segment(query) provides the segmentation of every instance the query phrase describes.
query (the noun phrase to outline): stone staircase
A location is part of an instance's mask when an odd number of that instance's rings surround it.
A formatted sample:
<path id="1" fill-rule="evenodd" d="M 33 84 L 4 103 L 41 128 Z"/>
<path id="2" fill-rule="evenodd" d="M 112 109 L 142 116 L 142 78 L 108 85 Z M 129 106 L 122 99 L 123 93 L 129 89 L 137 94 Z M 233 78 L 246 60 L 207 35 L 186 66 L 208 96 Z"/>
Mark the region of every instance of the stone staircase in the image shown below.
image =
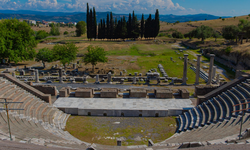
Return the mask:
<path id="1" fill-rule="evenodd" d="M 24 102 L 22 103 L 11 103 L 7 106 L 10 108 L 21 109 L 25 110 L 9 110 L 10 125 L 11 131 L 15 141 L 23 143 L 31 143 L 41 145 L 52 145 L 56 147 L 65 146 L 73 148 L 77 148 L 86 149 L 90 144 L 79 140 L 71 135 L 66 131 L 64 131 L 66 124 L 66 122 L 70 115 L 65 113 L 26 91 L 23 88 L 19 87 L 8 80 L 4 78 L 0 77 L 0 97 L 9 98 L 11 99 L 10 102 Z M 6 111 L 2 110 L 0 112 L 0 139 L 9 140 L 9 132 L 8 128 Z M 4 105 L 0 105 L 1 109 Z"/>
<path id="2" fill-rule="evenodd" d="M 237 84 L 224 92 L 214 97 L 213 97 L 194 108 L 178 116 L 177 120 L 178 122 L 178 126 L 176 134 L 161 143 L 173 143 L 196 142 L 202 142 L 220 139 L 224 140 L 223 138 L 231 136 L 237 137 L 239 133 L 240 128 L 240 124 L 243 112 L 231 112 L 234 111 L 241 110 L 243 105 L 233 106 L 235 105 L 243 103 L 250 101 L 250 80 L 246 78 L 246 80 L 242 82 Z M 248 110 L 245 114 L 243 118 L 243 126 L 242 131 L 250 127 L 250 111 Z M 246 108 L 250 108 L 250 104 L 246 104 Z"/>

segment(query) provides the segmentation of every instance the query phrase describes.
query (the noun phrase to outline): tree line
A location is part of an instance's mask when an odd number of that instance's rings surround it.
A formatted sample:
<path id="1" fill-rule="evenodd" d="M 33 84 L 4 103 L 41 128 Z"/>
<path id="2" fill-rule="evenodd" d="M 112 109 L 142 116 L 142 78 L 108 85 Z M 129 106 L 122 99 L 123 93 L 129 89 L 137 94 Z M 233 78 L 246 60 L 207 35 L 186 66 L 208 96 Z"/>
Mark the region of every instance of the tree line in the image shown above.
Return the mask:
<path id="1" fill-rule="evenodd" d="M 150 13 L 149 16 L 145 21 L 143 13 L 142 16 L 141 21 L 138 21 L 137 17 L 134 12 L 134 10 L 132 14 L 130 12 L 127 21 L 124 15 L 119 21 L 118 19 L 113 17 L 113 13 L 107 14 L 107 15 L 106 19 L 101 19 L 97 26 L 96 19 L 96 14 L 94 6 L 93 8 L 93 12 L 89 7 L 88 2 L 87 4 L 87 38 L 90 39 L 94 38 L 94 39 L 98 38 L 99 39 L 114 39 L 137 38 L 141 37 L 150 38 L 154 37 L 154 38 L 158 35 L 160 27 L 159 13 L 158 8 L 156 11 L 154 20 L 151 15 Z"/>
<path id="2" fill-rule="evenodd" d="M 176 29 L 172 34 L 172 37 L 175 38 L 190 38 L 188 39 L 196 38 L 200 39 L 203 41 L 207 38 L 211 38 L 211 37 L 215 38 L 215 40 L 216 42 L 216 39 L 222 37 L 227 40 L 229 40 L 233 42 L 235 40 L 236 44 L 239 41 L 242 45 L 243 39 L 246 39 L 246 43 L 250 37 L 250 21 L 249 21 L 242 19 L 240 19 L 238 25 L 228 25 L 223 27 L 221 32 L 217 31 L 212 28 L 208 26 L 203 25 L 198 27 L 187 33 L 183 35 L 180 31 L 179 33 Z"/>

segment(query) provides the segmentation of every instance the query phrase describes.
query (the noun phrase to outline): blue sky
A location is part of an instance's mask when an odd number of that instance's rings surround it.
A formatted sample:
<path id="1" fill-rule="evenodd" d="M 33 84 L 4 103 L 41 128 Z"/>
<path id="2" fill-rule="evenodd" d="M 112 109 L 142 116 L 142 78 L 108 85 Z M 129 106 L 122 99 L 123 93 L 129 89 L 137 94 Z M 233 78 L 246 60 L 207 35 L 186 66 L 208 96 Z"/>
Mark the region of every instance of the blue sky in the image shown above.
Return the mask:
<path id="1" fill-rule="evenodd" d="M 220 16 L 237 16 L 250 14 L 250 10 L 249 8 L 250 4 L 250 0 L 242 0 L 238 1 L 234 0 L 0 0 L 0 10 L 25 10 L 48 11 L 56 11 L 63 12 L 61 11 L 76 12 L 86 12 L 86 3 L 88 2 L 91 7 L 95 7 L 97 12 L 102 12 L 111 11 L 115 13 L 129 13 L 135 10 L 135 13 L 142 13 L 147 14 L 155 12 L 155 9 L 159 9 L 160 14 L 170 14 L 179 15 L 192 14 L 205 13 Z"/>

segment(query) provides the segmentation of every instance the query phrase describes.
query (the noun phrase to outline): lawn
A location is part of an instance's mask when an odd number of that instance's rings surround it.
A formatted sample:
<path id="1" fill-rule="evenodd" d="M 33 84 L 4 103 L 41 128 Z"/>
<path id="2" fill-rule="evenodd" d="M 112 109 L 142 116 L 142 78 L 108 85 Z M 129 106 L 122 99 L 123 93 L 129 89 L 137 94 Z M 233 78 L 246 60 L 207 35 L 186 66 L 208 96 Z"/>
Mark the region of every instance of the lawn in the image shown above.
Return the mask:
<path id="1" fill-rule="evenodd" d="M 176 122 L 175 117 L 149 117 L 151 118 L 143 117 L 99 117 L 77 116 L 72 116 L 67 120 L 66 130 L 71 134 L 77 138 L 83 141 L 91 143 L 95 143 L 109 145 L 116 145 L 116 138 L 123 138 L 122 144 L 123 146 L 132 145 L 140 145 L 147 144 L 148 139 L 152 139 L 154 143 L 160 142 L 168 138 L 174 134 L 176 129 Z"/>

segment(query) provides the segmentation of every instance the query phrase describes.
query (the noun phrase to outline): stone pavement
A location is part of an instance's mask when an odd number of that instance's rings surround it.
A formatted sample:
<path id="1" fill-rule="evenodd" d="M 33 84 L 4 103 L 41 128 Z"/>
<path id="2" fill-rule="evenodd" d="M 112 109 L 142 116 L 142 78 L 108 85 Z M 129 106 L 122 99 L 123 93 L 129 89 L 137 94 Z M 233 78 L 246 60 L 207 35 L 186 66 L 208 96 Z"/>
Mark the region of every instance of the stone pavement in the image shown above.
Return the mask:
<path id="1" fill-rule="evenodd" d="M 178 109 L 189 108 L 193 108 L 192 101 L 189 99 L 159 99 L 151 98 L 153 99 L 139 98 L 74 98 L 68 97 L 66 98 L 58 98 L 53 105 L 56 107 L 63 108 L 67 107 L 68 108 L 90 109 L 102 109 L 123 110 L 161 110 Z"/>

